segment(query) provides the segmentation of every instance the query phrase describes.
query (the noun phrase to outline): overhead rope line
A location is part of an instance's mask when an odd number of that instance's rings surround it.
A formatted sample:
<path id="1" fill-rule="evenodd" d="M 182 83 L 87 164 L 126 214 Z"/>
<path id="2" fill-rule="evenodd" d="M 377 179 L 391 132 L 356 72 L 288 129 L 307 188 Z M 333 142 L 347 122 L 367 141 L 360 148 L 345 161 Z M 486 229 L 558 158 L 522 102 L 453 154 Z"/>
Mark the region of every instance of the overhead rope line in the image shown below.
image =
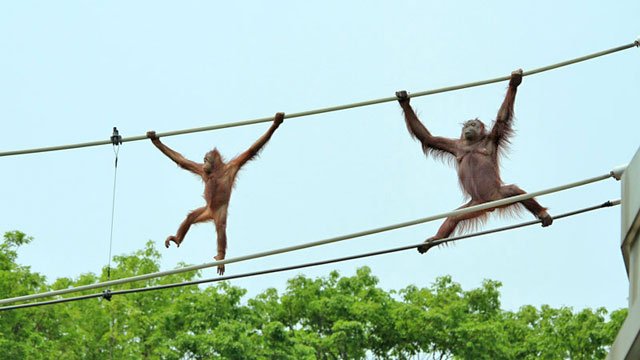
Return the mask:
<path id="1" fill-rule="evenodd" d="M 527 76 L 551 70 L 600 57 L 628 49 L 634 47 L 640 46 L 640 39 L 631 43 L 562 62 L 530 70 L 524 72 L 522 76 Z M 323 108 L 295 113 L 290 113 L 285 115 L 285 119 L 289 119 L 367 106 L 395 101 L 398 99 L 394 96 L 371 100 Z M 194 128 L 157 133 L 157 137 L 165 137 L 199 132 L 210 131 L 233 127 L 243 126 L 272 121 L 274 117 L 270 116 L 261 118 Z M 96 146 L 110 144 L 111 140 L 101 140 L 97 141 L 55 146 L 0 152 L 0 157 L 64 150 Z M 458 90 L 509 80 L 511 76 L 500 77 L 430 90 L 417 92 L 413 92 L 410 97 L 417 97 Z M 131 137 L 123 138 L 122 141 L 127 142 L 138 141 L 147 139 L 147 135 L 140 135 Z"/>
<path id="2" fill-rule="evenodd" d="M 161 290 L 173 288 L 223 281 L 245 278 L 306 268 L 376 256 L 414 249 L 425 244 L 423 243 L 398 247 L 331 259 L 269 269 L 233 275 L 161 285 L 130 289 L 111 291 L 110 296 Z M 542 220 L 534 220 L 526 222 L 488 230 L 432 241 L 431 248 L 441 244 L 515 229 L 538 224 Z M 17 309 L 64 303 L 95 298 L 103 297 L 103 293 L 97 293 L 86 295 L 31 303 L 0 307 L 0 311 L 12 310 Z M 614 200 L 597 205 L 564 213 L 553 217 L 556 220 L 604 208 L 616 206 L 620 204 L 620 200 Z"/>
<path id="3" fill-rule="evenodd" d="M 613 177 L 619 179 L 627 166 L 620 166 L 606 174 L 542 190 L 503 199 L 452 211 L 430 216 L 423 218 L 368 230 L 282 248 L 201 264 L 125 278 L 42 293 L 9 298 L 0 300 L 0 305 L 16 302 L 94 289 L 117 285 L 198 270 L 217 266 L 275 255 L 361 237 L 398 229 L 449 217 L 503 206 L 529 199 L 534 197 L 562 191 L 600 181 Z"/>

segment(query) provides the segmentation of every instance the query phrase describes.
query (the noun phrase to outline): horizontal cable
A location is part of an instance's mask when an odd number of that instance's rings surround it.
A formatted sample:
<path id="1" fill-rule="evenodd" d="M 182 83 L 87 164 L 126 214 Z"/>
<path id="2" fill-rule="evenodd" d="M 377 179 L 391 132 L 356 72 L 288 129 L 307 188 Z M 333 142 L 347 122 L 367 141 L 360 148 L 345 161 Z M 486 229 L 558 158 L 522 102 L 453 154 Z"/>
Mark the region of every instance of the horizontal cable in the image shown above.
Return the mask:
<path id="1" fill-rule="evenodd" d="M 35 307 L 43 305 L 47 305 L 58 304 L 77 301 L 103 297 L 103 293 L 96 293 L 92 294 L 74 297 L 64 298 L 47 301 L 30 303 L 26 304 L 12 305 L 13 306 L 0 307 L 0 311 L 10 310 L 24 308 Z"/>
<path id="2" fill-rule="evenodd" d="M 136 293 L 161 290 L 180 287 L 237 279 L 306 268 L 358 259 L 403 251 L 416 248 L 425 244 L 423 243 L 398 247 L 326 260 L 276 268 L 233 275 L 176 283 L 124 290 L 109 291 L 108 296 Z M 534 220 L 526 222 L 460 236 L 437 240 L 431 242 L 431 247 L 446 243 L 514 229 L 538 224 L 542 220 Z M 93 298 L 104 297 L 105 293 L 97 293 L 89 295 L 58 299 L 46 301 L 0 307 L 0 311 L 56 304 L 82 300 Z M 560 219 L 608 207 L 616 206 L 620 204 L 620 200 L 614 200 L 597 205 L 561 214 L 553 217 L 554 221 Z"/>
<path id="3" fill-rule="evenodd" d="M 503 206 L 535 197 L 561 191 L 607 179 L 622 171 L 623 167 L 619 167 L 612 171 L 603 175 L 539 191 L 524 194 L 448 212 L 430 216 L 423 218 L 345 235 L 321 240 L 243 256 L 175 269 L 152 273 L 70 288 L 0 300 L 0 305 L 9 303 L 65 294 L 138 281 L 208 268 L 217 266 L 275 255 L 327 244 L 361 237 L 428 222 L 444 218 Z"/>
<path id="4" fill-rule="evenodd" d="M 628 49 L 640 45 L 640 40 L 636 40 L 635 42 L 577 58 L 523 72 L 523 76 L 531 75 L 570 65 Z M 284 119 L 289 119 L 367 106 L 389 102 L 398 100 L 394 96 L 371 100 L 329 107 L 294 113 L 286 114 Z M 165 137 L 207 131 L 219 130 L 225 128 L 243 126 L 266 122 L 273 121 L 273 116 L 261 118 L 194 128 L 157 133 L 157 137 Z M 111 144 L 111 140 L 102 140 L 97 141 L 47 147 L 10 151 L 0 152 L 0 157 L 55 151 Z M 494 83 L 509 80 L 511 76 L 504 76 L 491 79 L 430 90 L 411 93 L 410 97 L 417 97 L 452 91 Z M 123 138 L 122 142 L 130 142 L 148 139 L 146 135 L 141 135 Z"/>

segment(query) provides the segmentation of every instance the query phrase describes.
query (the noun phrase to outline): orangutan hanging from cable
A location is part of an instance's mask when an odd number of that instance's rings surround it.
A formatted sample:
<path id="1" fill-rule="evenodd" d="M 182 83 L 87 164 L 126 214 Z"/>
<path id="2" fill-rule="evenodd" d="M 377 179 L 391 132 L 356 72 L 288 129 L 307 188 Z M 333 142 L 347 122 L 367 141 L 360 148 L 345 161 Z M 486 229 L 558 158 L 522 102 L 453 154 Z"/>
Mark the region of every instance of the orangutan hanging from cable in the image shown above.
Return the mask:
<path id="1" fill-rule="evenodd" d="M 217 234 L 217 254 L 213 259 L 218 260 L 225 259 L 227 244 L 226 230 L 227 218 L 227 211 L 231 194 L 238 172 L 243 165 L 256 157 L 260 151 L 283 121 L 285 113 L 277 113 L 271 127 L 247 150 L 228 162 L 225 162 L 218 150 L 215 148 L 204 155 L 203 163 L 198 163 L 187 159 L 179 153 L 171 149 L 162 143 L 154 131 L 147 132 L 147 136 L 158 149 L 182 168 L 200 176 L 205 184 L 204 195 L 206 205 L 190 212 L 180 226 L 176 234 L 168 237 L 165 242 L 167 249 L 172 241 L 179 247 L 192 224 L 210 221 L 214 222 Z M 218 275 L 223 275 L 225 269 L 224 265 L 218 265 Z"/>
<path id="2" fill-rule="evenodd" d="M 396 91 L 396 96 L 403 111 L 406 124 L 410 134 L 421 142 L 424 154 L 445 160 L 450 159 L 455 161 L 460 185 L 466 196 L 470 197 L 470 201 L 460 207 L 459 209 L 527 193 L 516 185 L 505 185 L 499 175 L 499 157 L 505 150 L 513 133 L 512 125 L 514 114 L 514 105 L 517 89 L 522 81 L 523 71 L 519 69 L 512 73 L 505 98 L 492 125 L 491 130 L 487 131 L 483 122 L 477 118 L 464 122 L 461 135 L 458 139 L 433 136 L 420 121 L 411 106 L 409 96 L 406 91 Z M 432 241 L 449 237 L 456 229 L 459 225 L 472 225 L 476 222 L 483 222 L 494 208 L 448 217 L 435 235 L 426 240 L 424 244 L 417 248 L 420 253 L 426 252 L 432 245 Z M 534 198 L 503 206 L 499 210 L 521 206 L 540 219 L 543 227 L 550 226 L 554 220 Z"/>

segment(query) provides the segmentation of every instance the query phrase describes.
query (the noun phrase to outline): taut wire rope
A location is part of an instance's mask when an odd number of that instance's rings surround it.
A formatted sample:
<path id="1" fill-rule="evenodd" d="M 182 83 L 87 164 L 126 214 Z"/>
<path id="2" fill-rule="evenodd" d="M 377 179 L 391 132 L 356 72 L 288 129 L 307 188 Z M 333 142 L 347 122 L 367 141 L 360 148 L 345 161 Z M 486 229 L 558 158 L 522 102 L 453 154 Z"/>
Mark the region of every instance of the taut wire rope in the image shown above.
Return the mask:
<path id="1" fill-rule="evenodd" d="M 118 162 L 118 158 L 121 144 L 122 146 L 122 138 L 116 127 L 113 127 L 112 135 L 110 139 L 113 146 L 114 158 L 114 173 L 112 195 L 111 222 L 110 226 L 109 249 L 107 272 L 107 281 L 111 281 L 111 272 L 112 252 L 113 236 L 115 212 L 116 192 Z M 109 324 L 110 340 L 110 347 L 109 349 L 110 359 L 113 359 L 113 350 L 115 346 L 115 334 L 114 332 L 115 316 L 111 307 L 109 309 L 111 317 Z M 110 302 L 111 299 L 111 291 L 107 289 L 102 292 L 102 297 Z"/>
<path id="2" fill-rule="evenodd" d="M 111 137 L 111 142 L 113 146 L 113 150 L 115 158 L 114 161 L 114 173 L 112 195 L 111 220 L 110 226 L 109 249 L 108 261 L 107 274 L 107 279 L 110 280 L 111 278 L 112 248 L 113 240 L 114 220 L 115 214 L 116 188 L 117 179 L 118 159 L 120 147 L 122 143 L 122 138 L 119 133 L 116 127 L 113 128 L 113 133 Z"/>
<path id="3" fill-rule="evenodd" d="M 634 47 L 640 47 L 640 39 L 631 43 L 558 63 L 523 72 L 523 76 L 527 76 L 551 70 L 603 56 L 625 50 Z M 300 112 L 286 114 L 284 119 L 289 119 L 367 106 L 395 101 L 398 99 L 394 96 L 371 100 L 323 108 Z M 158 132 L 157 137 L 165 137 L 207 131 L 211 131 L 226 128 L 250 125 L 260 123 L 272 121 L 273 116 L 261 118 L 220 124 L 165 132 Z M 110 144 L 110 140 L 100 140 L 97 141 L 29 149 L 0 152 L 0 157 L 64 150 Z M 509 80 L 510 76 L 500 77 L 430 90 L 417 92 L 413 92 L 410 97 L 417 97 L 458 90 Z M 146 135 L 140 135 L 131 137 L 123 138 L 122 141 L 127 142 L 138 141 L 147 139 Z"/>
<path id="4" fill-rule="evenodd" d="M 111 295 L 120 295 L 168 289 L 172 288 L 244 278 L 299 269 L 358 259 L 403 251 L 413 249 L 425 243 L 421 243 L 364 253 L 343 257 L 275 268 L 246 273 L 184 282 L 121 290 L 112 291 Z M 432 242 L 432 247 L 445 243 L 501 232 L 538 224 L 542 220 L 534 220 L 526 222 L 474 233 L 437 240 Z M 86 295 L 31 303 L 0 307 L 1 311 L 71 302 L 88 299 L 102 297 L 102 293 L 97 293 Z M 564 213 L 553 217 L 554 221 L 560 219 L 596 210 L 619 205 L 621 200 L 613 200 L 597 205 Z"/>
<path id="5" fill-rule="evenodd" d="M 618 179 L 627 166 L 620 166 L 605 174 L 550 188 L 486 203 L 405 222 L 330 238 L 252 254 L 191 266 L 130 277 L 65 289 L 61 289 L 43 293 L 20 296 L 0 300 L 0 305 L 16 302 L 58 295 L 117 285 L 154 278 L 203 269 L 225 264 L 238 262 L 280 254 L 341 241 L 347 240 L 415 225 L 457 215 L 499 207 L 535 197 L 565 190 L 604 180 L 613 177 Z"/>

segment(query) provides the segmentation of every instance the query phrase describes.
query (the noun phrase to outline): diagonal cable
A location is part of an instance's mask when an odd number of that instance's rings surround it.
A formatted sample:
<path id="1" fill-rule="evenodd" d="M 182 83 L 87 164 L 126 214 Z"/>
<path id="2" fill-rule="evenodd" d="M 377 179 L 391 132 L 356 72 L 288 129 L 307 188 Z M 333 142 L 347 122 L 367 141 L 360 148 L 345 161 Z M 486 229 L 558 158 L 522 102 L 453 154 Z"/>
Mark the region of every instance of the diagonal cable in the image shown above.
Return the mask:
<path id="1" fill-rule="evenodd" d="M 407 250 L 414 249 L 424 244 L 424 243 L 410 245 L 404 246 L 332 259 L 276 268 L 239 274 L 191 281 L 124 290 L 110 291 L 110 296 L 161 290 L 186 286 L 198 285 L 208 283 L 251 277 L 318 266 L 393 253 Z M 500 232 L 508 231 L 537 224 L 542 220 L 534 220 L 526 222 L 454 237 L 438 240 L 432 242 L 432 247 L 445 243 L 467 239 Z M 0 311 L 56 304 L 95 298 L 103 297 L 103 293 L 96 293 L 82 296 L 65 298 L 39 302 L 0 307 Z M 596 210 L 619 205 L 621 200 L 614 200 L 597 205 L 561 214 L 553 217 L 554 220 L 565 218 Z"/>
<path id="2" fill-rule="evenodd" d="M 500 207 L 535 197 L 565 190 L 604 180 L 613 177 L 617 177 L 624 171 L 625 167 L 618 167 L 609 173 L 546 189 L 473 206 L 466 208 L 430 216 L 423 218 L 344 235 L 267 251 L 196 265 L 189 266 L 182 268 L 163 271 L 114 280 L 53 291 L 10 298 L 0 300 L 0 305 L 19 301 L 23 301 L 40 298 L 123 284 L 138 281 L 208 268 L 220 265 L 245 261 L 299 250 L 357 238 L 433 221 L 452 216 L 483 210 Z"/>
<path id="3" fill-rule="evenodd" d="M 634 47 L 640 46 L 640 40 L 636 40 L 635 42 L 576 58 L 554 64 L 523 72 L 523 76 L 528 76 L 608 55 Z M 398 99 L 394 96 L 317 109 L 295 113 L 286 114 L 284 119 L 289 119 L 367 106 L 395 101 Z M 207 131 L 211 131 L 226 128 L 250 125 L 260 123 L 272 121 L 274 117 L 270 116 L 261 118 L 179 130 L 157 133 L 157 137 L 165 137 Z M 29 149 L 0 152 L 0 157 L 45 152 L 65 150 L 111 144 L 110 140 L 101 140 L 97 141 Z M 410 97 L 417 97 L 458 90 L 490 84 L 499 82 L 509 80 L 511 76 L 505 76 L 484 80 L 430 90 L 411 93 Z M 146 135 L 140 135 L 131 137 L 123 138 L 122 141 L 127 142 L 138 141 L 147 139 Z"/>

